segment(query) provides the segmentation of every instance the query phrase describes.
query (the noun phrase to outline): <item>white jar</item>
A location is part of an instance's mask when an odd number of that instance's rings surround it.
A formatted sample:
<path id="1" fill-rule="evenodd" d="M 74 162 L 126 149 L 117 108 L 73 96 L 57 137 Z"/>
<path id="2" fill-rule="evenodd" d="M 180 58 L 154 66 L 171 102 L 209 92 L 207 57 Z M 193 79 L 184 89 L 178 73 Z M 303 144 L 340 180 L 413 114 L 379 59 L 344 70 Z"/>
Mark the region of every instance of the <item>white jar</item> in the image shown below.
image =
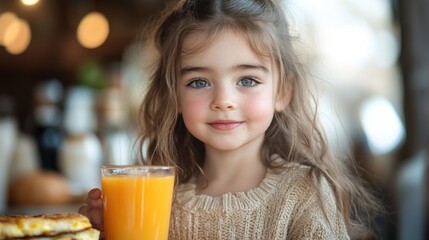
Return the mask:
<path id="1" fill-rule="evenodd" d="M 64 141 L 60 151 L 59 162 L 59 166 L 60 170 L 69 181 L 72 194 L 79 196 L 86 193 L 90 189 L 101 186 L 100 181 L 100 167 L 102 163 L 102 149 L 100 141 L 94 133 L 89 132 L 77 135 L 69 135 Z"/>

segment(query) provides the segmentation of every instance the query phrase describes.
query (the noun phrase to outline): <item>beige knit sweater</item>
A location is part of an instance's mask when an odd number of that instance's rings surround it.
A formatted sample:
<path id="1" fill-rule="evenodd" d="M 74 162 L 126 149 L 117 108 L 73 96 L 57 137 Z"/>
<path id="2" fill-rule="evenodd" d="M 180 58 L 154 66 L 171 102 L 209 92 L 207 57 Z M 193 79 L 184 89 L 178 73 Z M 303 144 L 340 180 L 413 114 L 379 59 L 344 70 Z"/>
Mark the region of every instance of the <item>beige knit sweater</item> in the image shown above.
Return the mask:
<path id="1" fill-rule="evenodd" d="M 246 192 L 228 193 L 218 197 L 212 197 L 205 195 L 197 195 L 195 179 L 178 187 L 175 200 L 173 204 L 169 239 L 182 239 L 186 240 L 195 239 L 238 239 L 242 240 L 269 239 L 349 239 L 343 217 L 337 210 L 333 193 L 326 180 L 321 181 L 322 202 L 317 196 L 317 190 L 312 184 L 309 173 L 310 167 L 291 165 L 280 172 L 272 170 L 267 171 L 266 176 L 259 186 Z M 323 210 L 322 204 L 326 207 L 326 217 Z"/>

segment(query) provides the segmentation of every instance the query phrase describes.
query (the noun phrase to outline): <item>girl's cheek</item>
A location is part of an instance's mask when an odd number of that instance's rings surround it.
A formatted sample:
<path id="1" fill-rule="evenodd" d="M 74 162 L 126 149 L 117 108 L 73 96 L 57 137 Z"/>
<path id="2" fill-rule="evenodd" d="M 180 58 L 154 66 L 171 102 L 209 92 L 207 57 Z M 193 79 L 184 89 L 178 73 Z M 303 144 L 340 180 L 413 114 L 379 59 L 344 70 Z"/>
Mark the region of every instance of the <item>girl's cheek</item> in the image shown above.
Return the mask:
<path id="1" fill-rule="evenodd" d="M 181 105 L 181 107 L 182 115 L 186 118 L 198 118 L 198 116 L 202 114 L 207 108 L 203 102 L 199 101 L 183 101 Z"/>
<path id="2" fill-rule="evenodd" d="M 246 113 L 247 117 L 252 118 L 255 120 L 267 121 L 271 121 L 271 119 L 274 114 L 274 104 L 272 99 L 270 98 L 252 98 L 254 99 L 249 99 L 243 103 L 245 105 L 241 106 Z"/>
<path id="3" fill-rule="evenodd" d="M 184 98 L 183 100 L 182 98 L 181 105 L 182 109 L 196 109 L 201 108 L 202 103 L 203 105 L 204 100 L 200 98 Z"/>
<path id="4" fill-rule="evenodd" d="M 250 98 L 243 102 L 243 105 L 244 103 L 246 109 L 254 109 L 255 111 L 258 110 L 262 111 L 263 110 L 269 110 L 274 109 L 274 102 L 271 97 L 259 96 L 257 97 Z"/>

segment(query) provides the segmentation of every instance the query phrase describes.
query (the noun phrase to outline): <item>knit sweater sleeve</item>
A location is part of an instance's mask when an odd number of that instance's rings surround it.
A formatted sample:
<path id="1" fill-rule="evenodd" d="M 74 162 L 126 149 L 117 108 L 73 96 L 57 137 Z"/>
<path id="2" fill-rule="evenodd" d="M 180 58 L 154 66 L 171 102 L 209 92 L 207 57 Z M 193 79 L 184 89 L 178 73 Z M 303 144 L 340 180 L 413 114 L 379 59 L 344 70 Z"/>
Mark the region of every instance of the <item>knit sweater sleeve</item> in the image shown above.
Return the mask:
<path id="1" fill-rule="evenodd" d="M 307 184 L 307 188 L 302 197 L 302 201 L 297 205 L 296 214 L 291 224 L 289 231 L 291 239 L 350 239 L 348 235 L 343 216 L 336 206 L 336 201 L 332 189 L 324 177 L 320 184 L 320 198 L 316 188 L 310 184 Z M 311 181 L 308 177 L 307 181 Z"/>

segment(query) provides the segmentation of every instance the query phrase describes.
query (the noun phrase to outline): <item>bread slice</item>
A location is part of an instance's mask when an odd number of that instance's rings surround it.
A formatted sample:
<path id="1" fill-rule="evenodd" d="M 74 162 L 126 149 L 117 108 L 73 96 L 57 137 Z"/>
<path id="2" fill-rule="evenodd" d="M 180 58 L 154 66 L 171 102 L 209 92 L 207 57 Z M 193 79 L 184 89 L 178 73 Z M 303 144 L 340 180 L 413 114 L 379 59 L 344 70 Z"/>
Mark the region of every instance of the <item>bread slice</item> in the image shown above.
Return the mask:
<path id="1" fill-rule="evenodd" d="M 0 215 L 0 240 L 6 239 L 10 237 L 21 237 L 25 235 L 22 232 L 22 231 L 18 225 L 15 220 L 15 218 L 4 215 Z"/>
<path id="2" fill-rule="evenodd" d="M 99 240 L 100 233 L 99 231 L 92 228 L 81 231 L 70 233 L 65 233 L 54 236 L 45 236 L 31 237 L 15 238 L 11 238 L 7 240 Z"/>
<path id="3" fill-rule="evenodd" d="M 79 234 L 83 236 L 99 234 L 97 230 L 93 229 L 89 219 L 85 216 L 78 213 L 61 213 L 57 214 L 47 214 L 31 216 L 27 215 L 0 215 L 0 240 L 17 238 L 22 239 L 33 239 L 31 237 L 40 237 L 35 239 L 56 239 L 54 240 L 81 239 L 75 237 L 71 238 L 67 238 L 67 236 L 75 236 Z M 81 238 L 84 239 L 98 239 L 98 235 L 97 238 Z M 43 236 L 44 238 L 39 238 Z"/>

